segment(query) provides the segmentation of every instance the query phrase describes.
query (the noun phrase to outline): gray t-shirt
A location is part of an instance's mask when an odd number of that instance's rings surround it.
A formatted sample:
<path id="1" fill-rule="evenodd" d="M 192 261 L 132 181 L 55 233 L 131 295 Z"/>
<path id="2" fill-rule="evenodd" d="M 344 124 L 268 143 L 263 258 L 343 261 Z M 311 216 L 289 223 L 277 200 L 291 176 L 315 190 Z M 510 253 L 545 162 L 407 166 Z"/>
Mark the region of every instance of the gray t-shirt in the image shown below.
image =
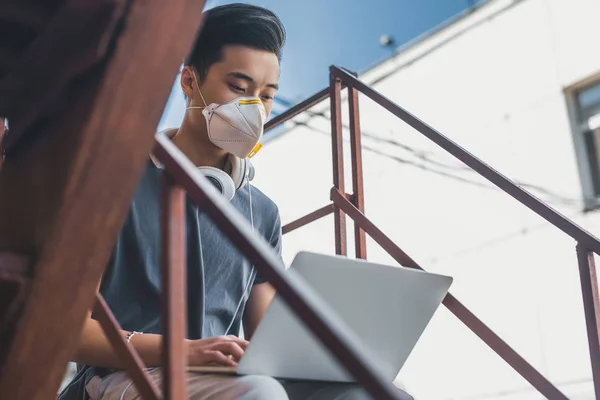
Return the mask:
<path id="1" fill-rule="evenodd" d="M 135 193 L 131 207 L 118 237 L 117 242 L 101 284 L 100 290 L 123 330 L 162 334 L 160 314 L 161 304 L 160 226 L 161 220 L 161 187 L 162 171 L 149 161 L 142 179 Z M 264 282 L 247 260 L 221 232 L 217 226 L 188 197 L 186 202 L 187 264 L 187 338 L 196 339 L 228 334 L 238 335 L 247 298 L 252 285 Z M 257 189 L 247 186 L 237 191 L 230 204 L 250 221 L 250 198 L 252 199 L 254 230 L 268 241 L 277 252 L 281 255 L 281 225 L 277 207 L 267 196 Z M 61 394 L 61 399 L 82 399 L 87 398 L 84 388 L 88 380 L 95 375 L 103 376 L 110 371 L 102 368 L 82 366 L 70 385 Z"/>

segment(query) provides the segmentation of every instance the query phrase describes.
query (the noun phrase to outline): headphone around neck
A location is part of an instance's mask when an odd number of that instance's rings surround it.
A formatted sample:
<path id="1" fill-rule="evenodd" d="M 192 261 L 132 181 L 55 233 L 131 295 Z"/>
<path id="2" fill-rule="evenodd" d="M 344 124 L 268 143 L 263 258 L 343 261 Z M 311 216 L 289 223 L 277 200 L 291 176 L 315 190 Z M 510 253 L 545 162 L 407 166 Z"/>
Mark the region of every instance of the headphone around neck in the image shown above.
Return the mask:
<path id="1" fill-rule="evenodd" d="M 228 173 L 218 168 L 207 166 L 198 167 L 198 169 L 215 187 L 228 201 L 231 201 L 235 195 L 236 191 L 241 189 L 247 185 L 254 177 L 256 171 L 248 158 L 242 159 L 230 154 L 226 162 L 225 169 L 230 172 Z M 177 129 L 172 128 L 160 130 L 159 134 L 164 134 L 172 139 Z"/>
<path id="2" fill-rule="evenodd" d="M 204 166 L 198 168 L 204 175 L 221 193 L 224 197 L 230 201 L 233 199 L 236 191 L 241 189 L 247 185 L 254 177 L 254 167 L 248 159 L 242 159 L 230 154 L 226 163 L 226 169 L 231 172 L 229 173 L 217 168 Z"/>

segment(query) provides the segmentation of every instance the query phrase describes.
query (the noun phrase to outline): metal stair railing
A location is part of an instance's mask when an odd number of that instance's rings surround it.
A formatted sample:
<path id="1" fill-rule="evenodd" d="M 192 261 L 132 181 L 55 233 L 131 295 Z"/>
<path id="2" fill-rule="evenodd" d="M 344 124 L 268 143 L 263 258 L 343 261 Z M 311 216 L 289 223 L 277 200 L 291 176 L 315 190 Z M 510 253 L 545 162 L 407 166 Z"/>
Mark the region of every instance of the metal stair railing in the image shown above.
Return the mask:
<path id="1" fill-rule="evenodd" d="M 162 243 L 163 265 L 163 315 L 165 338 L 163 344 L 164 380 L 164 399 L 186 398 L 185 371 L 187 364 L 183 344 L 186 329 L 185 286 L 184 202 L 186 192 L 274 287 L 287 304 L 370 394 L 376 399 L 394 399 L 398 396 L 391 382 L 385 381 L 376 373 L 370 358 L 361 348 L 356 339 L 330 309 L 294 276 L 294 271 L 284 271 L 273 251 L 263 239 L 255 235 L 247 222 L 220 196 L 215 193 L 210 183 L 198 173 L 196 168 L 165 136 L 156 135 L 154 154 L 165 167 L 163 187 Z M 600 254 L 600 241 L 592 235 L 487 165 L 435 130 L 344 70 L 332 65 L 330 69 L 330 86 L 270 121 L 265 130 L 273 128 L 329 98 L 331 105 L 333 177 L 334 185 L 330 193 L 331 203 L 282 227 L 283 234 L 288 233 L 332 213 L 334 214 L 336 254 L 346 255 L 346 215 L 354 221 L 356 258 L 366 258 L 366 233 L 370 236 L 401 265 L 419 269 L 423 268 L 371 222 L 364 214 L 364 203 L 358 96 L 361 92 L 410 125 L 521 203 L 576 240 L 577 256 L 580 272 L 595 390 L 600 395 L 600 344 L 598 334 L 598 292 L 593 253 Z M 567 399 L 567 397 L 450 293 L 442 303 L 536 389 L 548 399 Z M 150 381 L 136 352 L 119 333 L 117 322 L 99 294 L 95 311 L 110 341 L 121 356 L 144 399 L 161 399 L 159 392 Z M 353 195 L 346 193 L 344 186 L 341 110 L 341 89 L 347 87 L 349 100 Z"/>
<path id="2" fill-rule="evenodd" d="M 600 254 L 600 241 L 594 236 L 449 139 L 342 68 L 331 66 L 330 71 L 330 86 L 273 119 L 266 125 L 266 130 L 273 129 L 328 98 L 330 102 L 332 134 L 333 186 L 331 193 L 331 203 L 284 226 L 283 233 L 288 233 L 330 214 L 334 214 L 336 254 L 347 254 L 345 215 L 349 216 L 354 222 L 356 258 L 366 258 L 365 232 L 369 235 L 402 266 L 424 269 L 372 223 L 364 214 L 364 202 L 360 128 L 358 106 L 358 91 L 363 94 L 409 125 L 519 202 L 571 237 L 576 241 L 576 251 L 581 283 L 594 385 L 596 396 L 600 396 L 600 305 L 593 253 Z M 525 379 L 548 399 L 566 399 L 567 397 L 450 293 L 443 302 L 445 306 Z M 341 90 L 347 86 L 350 120 L 350 136 L 353 194 L 346 193 L 344 186 L 344 173 L 341 113 Z"/>

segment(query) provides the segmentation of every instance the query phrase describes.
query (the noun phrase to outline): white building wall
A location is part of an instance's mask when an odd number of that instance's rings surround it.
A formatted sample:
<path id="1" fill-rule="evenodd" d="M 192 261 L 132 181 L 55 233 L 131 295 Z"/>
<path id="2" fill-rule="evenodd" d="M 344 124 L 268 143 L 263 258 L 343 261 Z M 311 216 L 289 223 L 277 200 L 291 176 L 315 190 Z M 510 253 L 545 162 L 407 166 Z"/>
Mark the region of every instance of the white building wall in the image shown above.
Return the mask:
<path id="1" fill-rule="evenodd" d="M 494 188 L 377 105 L 362 96 L 360 100 L 367 216 L 426 269 L 455 277 L 451 292 L 563 391 L 573 399 L 593 399 L 591 373 L 574 242 L 527 209 Z M 600 236 L 600 218 L 597 212 L 582 213 L 581 189 L 564 92 L 564 88 L 600 72 L 600 53 L 598 49 L 600 3 L 596 0 L 496 0 L 362 75 L 361 79 L 419 117 L 512 179 L 544 189 L 531 191 L 592 232 Z M 530 399 L 543 398 L 443 307 L 437 313 L 400 374 L 399 381 L 419 399 Z M 254 183 L 278 203 L 284 224 L 328 203 L 332 184 L 330 124 L 326 118 L 304 115 L 294 121 L 307 124 L 291 126 L 287 133 L 269 142 L 254 160 L 258 172 Z M 284 257 L 289 264 L 299 249 L 333 253 L 333 219 L 329 217 L 284 237 Z M 368 259 L 393 264 L 393 260 L 374 243 L 368 242 Z M 328 113 L 328 102 L 313 108 Z M 352 188 L 348 166 L 347 188 Z"/>

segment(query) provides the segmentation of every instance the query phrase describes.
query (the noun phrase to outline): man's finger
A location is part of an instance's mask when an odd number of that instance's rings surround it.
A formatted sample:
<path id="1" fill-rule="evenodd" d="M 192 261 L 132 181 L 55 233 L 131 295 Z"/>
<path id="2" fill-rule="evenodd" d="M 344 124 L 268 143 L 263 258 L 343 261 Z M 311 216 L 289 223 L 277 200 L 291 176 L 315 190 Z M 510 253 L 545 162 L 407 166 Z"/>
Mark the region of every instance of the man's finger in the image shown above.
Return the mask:
<path id="1" fill-rule="evenodd" d="M 221 365 L 228 366 L 237 366 L 237 361 L 233 360 L 224 354 L 220 351 L 216 350 L 207 350 L 205 353 L 208 359 L 207 361 L 211 362 L 215 362 Z"/>
<path id="2" fill-rule="evenodd" d="M 241 346 L 240 346 L 235 342 L 217 342 L 211 346 L 211 350 L 218 350 L 222 352 L 227 355 L 231 355 L 237 360 L 241 359 L 244 353 L 244 351 Z"/>
<path id="3" fill-rule="evenodd" d="M 249 342 L 249 341 L 242 339 L 233 335 L 227 335 L 229 336 L 224 336 L 223 338 L 228 341 L 232 341 L 236 343 L 242 347 L 244 349 L 248 346 Z"/>

